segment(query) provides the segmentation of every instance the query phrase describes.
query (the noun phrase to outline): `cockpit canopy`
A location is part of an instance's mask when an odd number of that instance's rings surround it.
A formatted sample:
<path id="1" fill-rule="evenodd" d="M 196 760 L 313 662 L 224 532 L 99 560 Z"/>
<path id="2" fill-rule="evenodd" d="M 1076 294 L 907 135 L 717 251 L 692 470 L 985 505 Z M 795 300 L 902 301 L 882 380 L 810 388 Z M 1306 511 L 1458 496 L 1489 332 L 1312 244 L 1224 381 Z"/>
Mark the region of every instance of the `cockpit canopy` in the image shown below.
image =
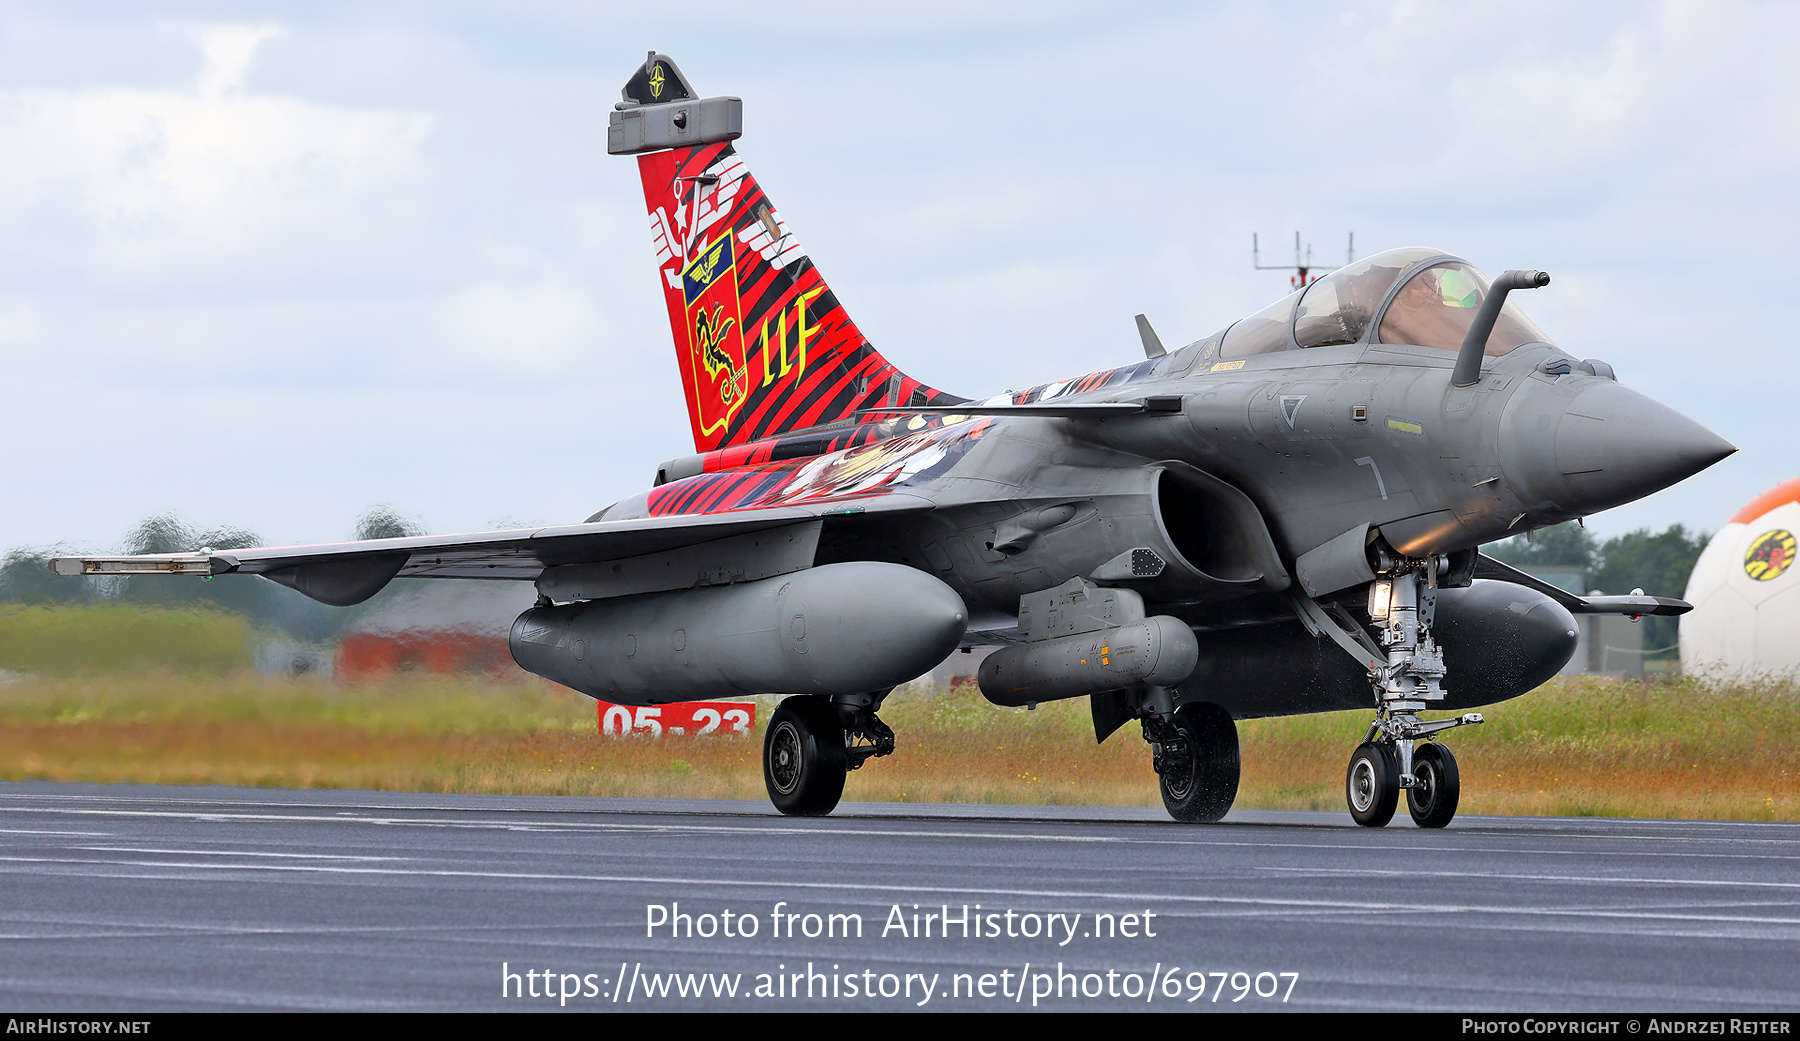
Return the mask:
<path id="1" fill-rule="evenodd" d="M 1220 357 L 1235 358 L 1282 350 L 1371 342 L 1458 350 L 1491 283 L 1470 264 L 1436 250 L 1414 247 L 1384 251 L 1338 270 L 1230 327 L 1221 346 Z M 1551 342 L 1508 298 L 1485 348 L 1488 356 L 1503 355 L 1524 344 Z"/>

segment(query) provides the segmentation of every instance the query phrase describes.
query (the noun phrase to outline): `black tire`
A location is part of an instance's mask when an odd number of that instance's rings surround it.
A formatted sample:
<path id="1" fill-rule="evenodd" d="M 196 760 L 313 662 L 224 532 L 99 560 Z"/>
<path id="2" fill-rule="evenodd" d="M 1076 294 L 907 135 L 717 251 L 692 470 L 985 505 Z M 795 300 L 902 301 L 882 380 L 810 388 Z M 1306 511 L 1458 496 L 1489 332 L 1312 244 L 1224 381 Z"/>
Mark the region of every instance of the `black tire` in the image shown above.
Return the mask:
<path id="1" fill-rule="evenodd" d="M 1415 823 L 1421 828 L 1442 828 L 1452 820 L 1457 810 L 1460 792 L 1459 773 L 1455 758 L 1446 746 L 1434 742 L 1417 745 L 1414 755 L 1414 775 L 1421 786 L 1407 789 L 1408 809 Z"/>
<path id="2" fill-rule="evenodd" d="M 1346 795 L 1350 811 L 1357 824 L 1367 827 L 1381 827 L 1390 822 L 1397 808 L 1399 787 L 1396 766 L 1385 747 L 1366 742 L 1355 750 L 1346 774 Z"/>
<path id="3" fill-rule="evenodd" d="M 1160 777 L 1161 793 L 1166 809 L 1175 820 L 1190 823 L 1213 823 L 1222 819 L 1234 803 L 1239 784 L 1241 766 L 1239 741 L 1234 721 L 1225 709 L 1209 702 L 1183 705 L 1174 713 L 1174 725 L 1186 735 L 1187 755 L 1177 758 L 1165 753 L 1164 770 Z"/>
<path id="4" fill-rule="evenodd" d="M 802 695 L 785 699 L 772 714 L 765 733 L 763 761 L 766 788 L 773 804 L 783 815 L 818 816 L 830 813 L 841 799 L 847 772 L 845 730 L 836 710 L 822 698 Z"/>

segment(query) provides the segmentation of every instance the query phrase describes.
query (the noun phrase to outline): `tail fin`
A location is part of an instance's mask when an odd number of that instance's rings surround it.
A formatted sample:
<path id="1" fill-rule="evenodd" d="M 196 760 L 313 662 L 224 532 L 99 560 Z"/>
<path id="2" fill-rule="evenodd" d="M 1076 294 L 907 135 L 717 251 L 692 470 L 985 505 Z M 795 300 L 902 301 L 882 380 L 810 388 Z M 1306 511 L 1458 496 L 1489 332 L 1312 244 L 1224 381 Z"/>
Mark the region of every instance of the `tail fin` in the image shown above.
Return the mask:
<path id="1" fill-rule="evenodd" d="M 625 86 L 608 149 L 615 152 L 636 152 L 659 263 L 659 282 L 665 295 L 697 451 L 701 452 L 844 419 L 859 409 L 886 404 L 954 404 L 963 400 L 926 386 L 898 371 L 862 336 L 730 143 L 742 121 L 737 99 L 696 99 L 687 81 L 666 57 L 654 53 Z"/>

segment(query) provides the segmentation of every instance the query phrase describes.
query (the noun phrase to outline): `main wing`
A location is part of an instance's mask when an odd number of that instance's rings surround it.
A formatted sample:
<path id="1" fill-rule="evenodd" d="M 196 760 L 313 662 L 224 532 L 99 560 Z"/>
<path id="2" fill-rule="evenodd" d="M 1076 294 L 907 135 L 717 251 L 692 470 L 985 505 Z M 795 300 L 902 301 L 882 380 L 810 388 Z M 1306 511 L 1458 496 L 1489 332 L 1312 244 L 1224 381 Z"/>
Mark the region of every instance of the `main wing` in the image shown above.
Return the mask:
<path id="1" fill-rule="evenodd" d="M 557 600 L 622 595 L 770 577 L 811 566 L 821 528 L 827 518 L 930 510 L 930 501 L 899 492 L 838 502 L 745 509 L 723 513 L 656 516 L 560 526 L 298 546 L 131 556 L 74 556 L 51 559 L 49 567 L 57 575 L 258 574 L 332 606 L 349 606 L 367 600 L 396 577 L 529 580 Z"/>

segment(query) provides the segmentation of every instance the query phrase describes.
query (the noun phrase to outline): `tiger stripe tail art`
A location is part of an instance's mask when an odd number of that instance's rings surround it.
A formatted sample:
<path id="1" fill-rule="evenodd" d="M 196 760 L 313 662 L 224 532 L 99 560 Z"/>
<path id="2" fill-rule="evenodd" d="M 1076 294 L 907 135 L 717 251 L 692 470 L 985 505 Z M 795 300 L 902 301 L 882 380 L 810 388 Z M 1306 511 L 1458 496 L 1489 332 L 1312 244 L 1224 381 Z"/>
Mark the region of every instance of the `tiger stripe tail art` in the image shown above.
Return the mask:
<path id="1" fill-rule="evenodd" d="M 860 409 L 883 405 L 955 404 L 962 401 L 904 374 L 877 351 L 850 317 L 729 140 L 640 154 L 638 165 L 696 450 L 704 452 L 849 419 Z M 626 104 L 653 104 L 652 89 L 660 89 L 663 101 L 692 94 L 678 71 L 665 59 L 654 58 L 625 88 Z"/>

